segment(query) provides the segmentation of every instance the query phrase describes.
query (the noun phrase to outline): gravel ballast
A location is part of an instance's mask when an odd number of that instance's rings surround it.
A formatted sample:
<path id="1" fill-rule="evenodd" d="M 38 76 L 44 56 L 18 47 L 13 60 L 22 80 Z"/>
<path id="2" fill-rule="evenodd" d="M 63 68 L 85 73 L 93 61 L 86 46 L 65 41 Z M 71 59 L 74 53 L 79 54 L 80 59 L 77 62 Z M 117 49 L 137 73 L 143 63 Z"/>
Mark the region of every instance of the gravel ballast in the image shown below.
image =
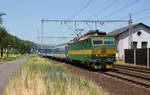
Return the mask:
<path id="1" fill-rule="evenodd" d="M 80 76 L 84 76 L 86 79 L 91 80 L 97 84 L 97 85 L 110 93 L 110 95 L 150 95 L 150 88 L 141 87 L 141 86 L 125 81 L 115 78 L 113 78 L 111 77 L 98 72 L 91 71 L 78 67 L 68 64 L 64 63 L 64 65 L 62 62 L 52 61 L 56 64 L 61 64 L 67 69 L 74 74 Z"/>

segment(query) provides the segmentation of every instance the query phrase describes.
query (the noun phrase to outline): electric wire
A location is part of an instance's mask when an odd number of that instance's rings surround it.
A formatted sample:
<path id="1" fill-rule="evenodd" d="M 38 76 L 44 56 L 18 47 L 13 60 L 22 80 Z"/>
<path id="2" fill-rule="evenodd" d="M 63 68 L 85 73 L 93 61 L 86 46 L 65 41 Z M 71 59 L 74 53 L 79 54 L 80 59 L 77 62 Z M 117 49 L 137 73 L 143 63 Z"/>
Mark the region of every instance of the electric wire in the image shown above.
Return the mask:
<path id="1" fill-rule="evenodd" d="M 119 24 L 121 25 L 117 25 L 103 30 L 104 31 L 108 31 L 114 29 L 116 29 L 118 27 L 126 25 L 127 24 Z"/>
<path id="2" fill-rule="evenodd" d="M 150 7 L 146 8 L 145 8 L 137 11 L 133 13 L 131 13 L 135 16 L 140 15 L 140 14 L 145 12 L 150 11 Z M 125 17 L 121 17 L 120 19 L 126 18 L 128 16 L 123 16 Z"/>
<path id="3" fill-rule="evenodd" d="M 84 6 L 73 15 L 70 19 L 72 19 L 76 17 L 78 15 L 91 4 L 93 0 L 89 0 Z"/>
<path id="4" fill-rule="evenodd" d="M 73 19 L 74 18 L 79 14 L 92 3 L 93 0 L 89 0 L 82 8 L 73 15 L 70 19 Z M 65 24 L 68 28 L 76 34 L 73 28 L 72 28 L 67 24 Z M 60 35 L 61 35 L 61 34 L 60 33 Z"/>
<path id="5" fill-rule="evenodd" d="M 136 0 L 132 2 L 116 10 L 103 17 L 104 18 L 110 17 L 111 16 L 123 10 L 123 9 L 127 9 L 126 8 L 131 6 L 135 4 L 141 0 Z"/>
<path id="6" fill-rule="evenodd" d="M 114 5 L 118 0 L 114 0 L 102 9 L 97 12 L 93 15 L 90 16 L 89 18 L 90 18 L 94 17 L 108 9 Z"/>
<path id="7" fill-rule="evenodd" d="M 148 15 L 143 17 L 136 19 L 138 20 L 133 20 L 136 22 L 138 22 L 142 20 L 150 18 L 150 15 Z M 106 31 L 111 30 L 116 28 L 114 27 L 117 27 L 122 26 L 127 24 L 119 24 L 121 25 L 114 26 L 110 28 L 103 30 Z"/>
<path id="8" fill-rule="evenodd" d="M 139 14 L 144 12 L 149 11 L 149 9 L 150 7 L 146 8 L 145 8 L 138 11 L 133 14 L 138 15 L 139 15 Z M 135 19 L 137 20 L 133 19 L 135 22 L 138 22 L 145 19 L 150 18 L 150 15 L 145 16 L 140 18 Z M 117 25 L 117 26 L 106 29 L 104 30 L 107 31 L 113 29 L 116 27 L 122 26 L 126 24 L 119 24 L 121 25 Z"/>
<path id="9" fill-rule="evenodd" d="M 136 19 L 138 20 L 134 20 L 137 21 L 143 20 L 149 18 L 150 18 L 150 15 L 148 15 L 143 17 Z"/>

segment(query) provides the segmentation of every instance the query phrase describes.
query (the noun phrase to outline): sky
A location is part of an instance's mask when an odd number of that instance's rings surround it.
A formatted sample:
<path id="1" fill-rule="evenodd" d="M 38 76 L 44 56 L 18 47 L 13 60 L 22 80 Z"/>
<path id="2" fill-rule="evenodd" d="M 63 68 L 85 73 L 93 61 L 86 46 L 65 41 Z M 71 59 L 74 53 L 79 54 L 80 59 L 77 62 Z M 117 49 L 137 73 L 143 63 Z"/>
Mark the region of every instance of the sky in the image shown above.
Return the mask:
<path id="1" fill-rule="evenodd" d="M 150 0 L 0 0 L 1 3 L 0 8 L 0 13 L 3 12 L 7 14 L 8 15 L 2 16 L 3 22 L 3 26 L 7 29 L 9 33 L 18 37 L 21 39 L 26 40 L 32 41 L 37 43 L 41 43 L 41 19 L 47 19 L 51 20 L 60 19 L 66 20 L 64 19 L 75 20 L 128 20 L 129 18 L 129 13 L 132 13 L 133 19 L 133 23 L 137 23 L 141 22 L 149 26 L 150 26 Z M 62 23 L 48 22 L 44 22 L 44 44 L 51 45 L 51 46 L 61 44 L 68 42 L 76 36 L 74 32 L 75 28 L 75 27 L 74 23 L 65 23 L 67 24 Z M 109 32 L 110 32 L 115 29 L 128 25 L 128 23 L 116 22 L 118 23 L 91 24 L 91 23 L 85 24 L 87 23 L 77 23 L 76 26 L 77 29 L 84 29 L 84 31 L 80 34 L 84 35 L 83 34 L 90 30 L 98 29 L 102 31 Z M 38 41 L 37 37 L 39 31 L 39 34 L 40 38 Z M 67 38 L 62 38 L 62 37 L 66 37 Z"/>

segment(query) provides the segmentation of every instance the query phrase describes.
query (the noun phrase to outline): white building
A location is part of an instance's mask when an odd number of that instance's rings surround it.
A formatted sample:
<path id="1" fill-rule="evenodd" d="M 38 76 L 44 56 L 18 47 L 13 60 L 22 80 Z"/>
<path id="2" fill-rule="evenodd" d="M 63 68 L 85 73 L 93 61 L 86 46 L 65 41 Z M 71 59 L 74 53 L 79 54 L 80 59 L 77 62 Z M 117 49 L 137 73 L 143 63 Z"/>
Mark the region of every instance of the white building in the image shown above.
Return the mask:
<path id="1" fill-rule="evenodd" d="M 150 27 L 142 23 L 136 23 L 138 24 L 133 24 L 133 31 L 132 38 L 133 44 L 133 48 L 150 48 Z M 123 27 L 115 30 L 109 33 L 109 35 L 111 35 L 115 36 L 117 50 L 117 54 L 115 54 L 119 57 L 117 58 L 123 59 L 124 57 L 124 49 L 129 49 L 128 38 L 129 40 L 129 26 L 125 26 L 127 27 Z"/>

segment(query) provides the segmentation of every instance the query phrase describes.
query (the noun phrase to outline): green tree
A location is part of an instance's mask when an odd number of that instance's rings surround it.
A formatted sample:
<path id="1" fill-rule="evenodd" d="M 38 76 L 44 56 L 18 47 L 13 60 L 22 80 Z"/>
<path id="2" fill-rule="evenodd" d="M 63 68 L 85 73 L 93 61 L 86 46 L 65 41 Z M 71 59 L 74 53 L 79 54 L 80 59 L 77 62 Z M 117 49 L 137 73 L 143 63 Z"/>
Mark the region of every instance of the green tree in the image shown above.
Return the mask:
<path id="1" fill-rule="evenodd" d="M 8 47 L 9 41 L 9 35 L 6 30 L 5 28 L 1 27 L 0 28 L 0 43 L 1 53 L 1 57 L 3 57 L 3 49 Z"/>

